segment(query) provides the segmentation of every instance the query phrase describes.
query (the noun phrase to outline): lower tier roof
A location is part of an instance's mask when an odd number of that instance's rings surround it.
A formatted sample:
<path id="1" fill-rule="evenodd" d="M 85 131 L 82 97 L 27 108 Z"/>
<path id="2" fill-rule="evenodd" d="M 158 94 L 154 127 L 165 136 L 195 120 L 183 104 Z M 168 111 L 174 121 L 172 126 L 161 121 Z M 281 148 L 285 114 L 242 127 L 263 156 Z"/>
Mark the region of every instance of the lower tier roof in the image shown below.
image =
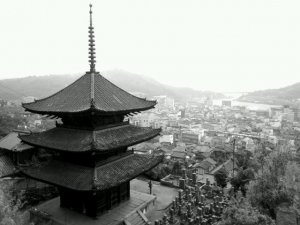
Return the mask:
<path id="1" fill-rule="evenodd" d="M 55 186 L 62 187 L 78 191 L 101 191 L 116 187 L 135 178 L 136 177 L 158 165 L 163 160 L 163 156 L 144 155 L 136 154 L 132 154 L 117 160 L 98 167 L 87 167 L 55 160 L 51 160 L 40 165 L 21 169 L 23 173 L 33 179 L 47 183 Z"/>
<path id="2" fill-rule="evenodd" d="M 0 157 L 0 178 L 2 177 L 6 177 L 12 175 L 17 172 L 18 172 L 15 168 L 16 164 L 10 159 L 8 155 L 4 154 L 1 154 Z"/>
<path id="3" fill-rule="evenodd" d="M 121 126 L 99 130 L 91 131 L 93 130 L 87 130 L 73 129 L 61 127 L 57 127 L 40 133 L 33 133 L 29 135 L 21 135 L 20 139 L 27 144 L 41 148 L 63 151 L 71 152 L 106 151 L 111 150 L 122 147 L 126 147 L 134 145 L 138 143 L 146 141 L 155 137 L 161 132 L 161 129 L 143 128 L 130 125 L 126 124 Z"/>

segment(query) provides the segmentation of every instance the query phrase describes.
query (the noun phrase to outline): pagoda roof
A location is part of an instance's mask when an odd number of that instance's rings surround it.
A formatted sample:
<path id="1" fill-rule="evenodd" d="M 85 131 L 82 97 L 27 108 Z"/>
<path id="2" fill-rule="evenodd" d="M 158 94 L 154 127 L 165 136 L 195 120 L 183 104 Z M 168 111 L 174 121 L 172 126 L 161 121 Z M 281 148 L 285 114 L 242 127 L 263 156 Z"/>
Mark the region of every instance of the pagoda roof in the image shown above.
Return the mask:
<path id="1" fill-rule="evenodd" d="M 20 135 L 16 132 L 11 132 L 11 133 L 4 137 L 0 140 L 0 149 L 4 149 L 4 150 L 20 152 L 31 149 L 33 149 L 33 147 L 23 143 L 22 142 L 19 138 L 18 135 Z"/>
<path id="2" fill-rule="evenodd" d="M 10 159 L 8 155 L 4 154 L 0 154 L 0 176 L 1 178 L 9 176 L 14 174 L 18 171 L 15 169 L 16 164 Z"/>
<path id="3" fill-rule="evenodd" d="M 144 128 L 126 124 L 125 125 L 103 129 L 97 130 L 88 130 L 74 129 L 63 127 L 56 127 L 52 129 L 39 133 L 33 133 L 29 135 L 21 135 L 20 138 L 23 142 L 36 147 L 54 150 L 70 152 L 84 152 L 93 151 L 98 152 L 111 150 L 122 147 L 126 147 L 134 145 L 141 142 L 146 141 L 153 138 L 161 133 L 161 129 Z"/>
<path id="4" fill-rule="evenodd" d="M 144 155 L 136 154 L 130 154 L 130 155 L 97 167 L 87 167 L 56 160 L 49 161 L 37 166 L 29 167 L 22 169 L 23 173 L 33 179 L 41 181 L 52 185 L 66 188 L 79 191 L 103 191 L 120 185 L 131 180 L 161 163 L 163 159 L 163 156 Z"/>
<path id="5" fill-rule="evenodd" d="M 156 101 L 149 101 L 145 99 L 137 97 L 116 86 L 105 78 L 98 72 L 87 72 L 87 73 L 65 88 L 58 92 L 46 98 L 29 103 L 23 103 L 23 107 L 28 111 L 41 114 L 58 115 L 69 113 L 74 113 L 95 112 L 99 114 L 124 113 L 137 112 L 154 108 Z"/>

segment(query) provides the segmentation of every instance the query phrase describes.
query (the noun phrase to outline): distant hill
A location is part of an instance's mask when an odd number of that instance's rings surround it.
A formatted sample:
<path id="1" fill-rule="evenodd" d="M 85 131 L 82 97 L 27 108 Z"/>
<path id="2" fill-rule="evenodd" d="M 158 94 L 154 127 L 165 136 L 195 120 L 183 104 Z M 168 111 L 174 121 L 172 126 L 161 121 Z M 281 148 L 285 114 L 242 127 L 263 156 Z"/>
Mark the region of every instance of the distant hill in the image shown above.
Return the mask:
<path id="1" fill-rule="evenodd" d="M 256 101 L 264 103 L 269 103 L 286 104 L 290 103 L 298 99 L 300 99 L 300 82 L 292 85 L 277 89 L 273 89 L 261 90 L 249 93 L 246 95 L 240 97 L 239 100 L 248 101 Z"/>
<path id="2" fill-rule="evenodd" d="M 32 96 L 40 98 L 43 98 L 53 94 L 67 86 L 84 74 L 85 73 L 77 73 L 79 74 L 57 75 L 33 76 L 19 78 L 0 80 L 0 99 L 15 101 L 22 100 L 23 96 Z M 162 84 L 151 78 L 141 75 L 139 75 L 120 70 L 112 70 L 101 72 L 102 75 L 121 88 L 129 92 L 137 92 L 144 93 L 148 98 L 157 95 L 165 95 L 179 99 L 190 97 L 198 97 L 205 96 L 209 97 L 211 95 L 215 98 L 221 98 L 225 96 L 223 94 L 199 91 L 189 88 L 178 88 Z"/>

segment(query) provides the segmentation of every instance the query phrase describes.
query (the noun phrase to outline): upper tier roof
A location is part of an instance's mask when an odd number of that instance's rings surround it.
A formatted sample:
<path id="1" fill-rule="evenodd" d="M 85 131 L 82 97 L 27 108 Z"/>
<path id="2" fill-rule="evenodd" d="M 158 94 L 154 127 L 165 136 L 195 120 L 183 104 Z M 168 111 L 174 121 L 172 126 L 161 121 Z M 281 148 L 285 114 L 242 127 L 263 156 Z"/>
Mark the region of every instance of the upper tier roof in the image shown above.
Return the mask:
<path id="1" fill-rule="evenodd" d="M 118 148 L 131 146 L 136 144 L 153 138 L 157 136 L 161 131 L 161 129 L 155 129 L 138 127 L 130 125 L 123 125 L 121 126 L 115 127 L 99 130 L 88 130 L 72 129 L 68 128 L 58 127 L 39 133 L 33 133 L 29 135 L 24 135 L 20 136 L 21 140 L 26 143 L 33 146 L 54 150 L 73 152 L 104 151 L 112 150 Z"/>
<path id="2" fill-rule="evenodd" d="M 157 101 L 150 101 L 134 96 L 118 87 L 106 79 L 98 72 L 87 72 L 87 73 L 65 88 L 49 97 L 30 103 L 24 103 L 23 106 L 26 110 L 35 113 L 56 115 L 68 113 L 76 113 L 92 111 L 101 114 L 118 113 L 127 113 L 146 110 L 154 107 Z"/>

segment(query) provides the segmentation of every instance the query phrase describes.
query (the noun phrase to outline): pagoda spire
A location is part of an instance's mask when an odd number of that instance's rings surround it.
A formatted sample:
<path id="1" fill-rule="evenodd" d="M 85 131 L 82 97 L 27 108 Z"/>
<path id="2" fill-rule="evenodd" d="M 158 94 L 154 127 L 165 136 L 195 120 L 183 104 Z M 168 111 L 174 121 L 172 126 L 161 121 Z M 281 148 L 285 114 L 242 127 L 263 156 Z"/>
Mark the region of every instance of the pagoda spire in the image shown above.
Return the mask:
<path id="1" fill-rule="evenodd" d="M 89 58 L 90 68 L 90 72 L 95 72 L 96 55 L 95 50 L 94 30 L 93 30 L 94 28 L 92 24 L 92 4 L 90 4 L 90 12 L 89 10 L 90 15 L 90 19 L 89 34 Z"/>

